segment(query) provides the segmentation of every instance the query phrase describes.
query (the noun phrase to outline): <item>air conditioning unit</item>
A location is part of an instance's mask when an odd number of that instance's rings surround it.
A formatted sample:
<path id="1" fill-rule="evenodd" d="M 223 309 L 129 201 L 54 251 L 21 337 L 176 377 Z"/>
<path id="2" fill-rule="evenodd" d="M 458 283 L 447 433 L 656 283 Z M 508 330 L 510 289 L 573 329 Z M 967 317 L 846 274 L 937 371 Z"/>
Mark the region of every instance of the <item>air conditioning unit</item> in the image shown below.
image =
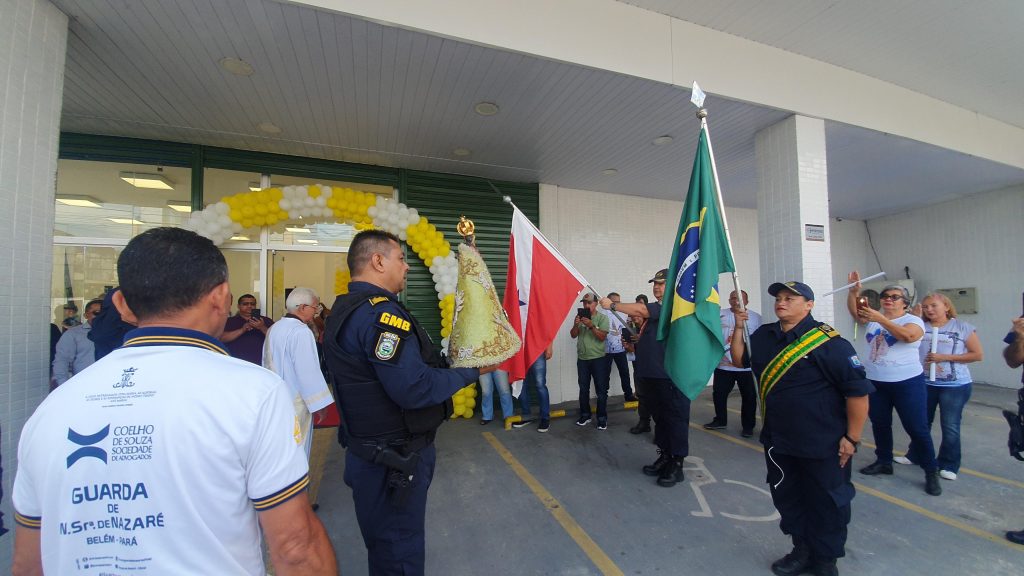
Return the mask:
<path id="1" fill-rule="evenodd" d="M 867 298 L 869 305 L 876 310 L 881 310 L 880 299 L 881 293 L 885 286 L 893 284 L 898 284 L 907 289 L 910 294 L 912 301 L 911 305 L 916 302 L 917 298 L 914 279 L 904 279 L 899 281 L 882 280 L 863 283 L 861 288 L 860 295 Z"/>

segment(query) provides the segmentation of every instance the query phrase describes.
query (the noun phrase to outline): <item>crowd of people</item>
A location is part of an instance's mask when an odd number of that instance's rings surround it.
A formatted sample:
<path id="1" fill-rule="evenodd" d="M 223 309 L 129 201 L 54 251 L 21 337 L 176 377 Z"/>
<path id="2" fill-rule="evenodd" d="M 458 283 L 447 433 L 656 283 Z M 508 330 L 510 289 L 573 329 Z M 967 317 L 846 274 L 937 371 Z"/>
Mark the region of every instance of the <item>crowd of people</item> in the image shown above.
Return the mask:
<path id="1" fill-rule="evenodd" d="M 294 287 L 286 296 L 286 314 L 276 321 L 261 315 L 253 294 L 239 296 L 234 316 L 224 257 L 211 241 L 186 230 L 158 227 L 131 240 L 118 261 L 119 288 L 87 304 L 80 324 L 70 308 L 52 356 L 55 389 L 23 428 L 14 492 L 17 526 L 14 574 L 63 573 L 87 557 L 108 556 L 112 569 L 207 573 L 213 570 L 263 575 L 265 551 L 277 574 L 336 574 L 336 559 L 314 506 L 328 448 L 336 439 L 346 448 L 344 481 L 350 488 L 371 574 L 424 573 L 426 501 L 436 462 L 435 431 L 452 414 L 451 395 L 471 382 L 482 385 L 482 425 L 494 420 L 494 391 L 505 419 L 515 411 L 508 374 L 495 367 L 450 369 L 414 316 L 399 301 L 408 269 L 399 237 L 375 229 L 356 234 L 347 257 L 353 281 L 329 309 L 311 288 Z M 754 436 L 759 408 L 767 478 L 782 531 L 792 538 L 793 549 L 770 566 L 775 575 L 838 575 L 837 559 L 844 556 L 854 490 L 850 463 L 869 419 L 876 445 L 874 462 L 859 471 L 865 475 L 894 474 L 894 462 L 922 467 L 927 494 L 941 495 L 940 479 L 956 480 L 962 462 L 960 426 L 973 383 L 967 365 L 984 357 L 978 335 L 943 294 L 929 293 L 914 308 L 912 295 L 898 283 L 882 289 L 879 311 L 864 303 L 857 271 L 851 273 L 847 309 L 864 330 L 868 354 L 862 361 L 849 341 L 813 317 L 814 289 L 795 280 L 769 286 L 777 322 L 763 323 L 744 292 L 733 292 L 720 317 L 724 347 L 711 384 L 715 415 L 703 428 L 718 431 L 728 428 L 727 397 L 739 386 L 741 437 Z M 576 342 L 579 404 L 575 425 L 607 430 L 611 366 L 619 372 L 624 401 L 639 401 L 635 435 L 653 431 L 658 457 L 640 470 L 664 488 L 680 484 L 689 447 L 690 402 L 665 371 L 665 344 L 656 337 L 669 271 L 662 269 L 651 277 L 653 302 L 645 294 L 626 304 L 617 293 L 583 295 L 568 334 Z M 514 426 L 550 430 L 549 346 L 529 367 L 519 399 L 521 418 Z M 1024 364 L 1024 318 L 1015 320 L 1003 356 L 1011 368 Z M 911 440 L 904 457 L 894 453 L 891 416 L 894 409 Z M 936 453 L 929 430 L 939 409 L 942 442 Z M 131 538 L 110 538 L 103 528 L 128 526 Z M 1008 540 L 1024 545 L 1024 531 L 1007 533 Z M 69 441 L 76 447 L 69 453 L 49 449 Z M 538 420 L 532 419 L 531 396 L 540 401 Z M 204 534 L 186 542 L 169 534 Z"/>

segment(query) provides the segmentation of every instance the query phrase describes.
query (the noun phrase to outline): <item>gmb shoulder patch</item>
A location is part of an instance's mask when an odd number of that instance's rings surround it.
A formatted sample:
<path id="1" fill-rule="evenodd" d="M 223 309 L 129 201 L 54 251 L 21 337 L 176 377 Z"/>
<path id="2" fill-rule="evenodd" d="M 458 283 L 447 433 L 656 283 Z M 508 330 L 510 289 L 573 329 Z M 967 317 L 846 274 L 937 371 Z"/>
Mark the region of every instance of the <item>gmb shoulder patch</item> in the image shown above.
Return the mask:
<path id="1" fill-rule="evenodd" d="M 377 325 L 383 330 L 395 333 L 403 339 L 411 334 L 412 325 L 410 321 L 394 313 L 385 311 L 380 314 L 377 319 Z"/>
<path id="2" fill-rule="evenodd" d="M 381 332 L 379 336 L 377 344 L 374 351 L 376 358 L 382 361 L 391 361 L 397 358 L 397 353 L 402 341 L 400 336 L 392 332 Z"/>

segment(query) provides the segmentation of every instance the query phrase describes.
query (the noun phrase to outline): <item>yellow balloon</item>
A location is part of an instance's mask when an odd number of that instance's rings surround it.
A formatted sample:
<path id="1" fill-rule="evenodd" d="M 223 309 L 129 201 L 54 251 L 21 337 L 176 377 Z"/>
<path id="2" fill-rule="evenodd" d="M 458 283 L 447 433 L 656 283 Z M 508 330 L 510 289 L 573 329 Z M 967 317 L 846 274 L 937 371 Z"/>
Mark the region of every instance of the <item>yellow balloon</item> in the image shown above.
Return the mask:
<path id="1" fill-rule="evenodd" d="M 467 403 L 467 400 L 462 396 L 457 395 L 453 397 L 453 403 L 457 406 L 462 405 Z M 474 400 L 470 399 L 470 401 L 475 402 Z"/>
<path id="2" fill-rule="evenodd" d="M 473 418 L 473 411 L 469 409 L 465 410 L 465 411 L 463 415 L 464 418 L 469 419 Z"/>
<path id="3" fill-rule="evenodd" d="M 241 211 L 237 209 L 233 209 L 229 211 L 229 216 L 232 221 L 239 222 L 243 219 L 243 215 Z"/>
<path id="4" fill-rule="evenodd" d="M 465 409 L 463 406 L 456 405 L 453 409 L 453 415 L 457 417 L 460 416 L 464 415 Z"/>
<path id="5" fill-rule="evenodd" d="M 468 398 L 463 401 L 466 408 L 471 409 L 475 407 L 476 403 L 475 399 L 471 398 Z"/>
<path id="6" fill-rule="evenodd" d="M 467 389 L 467 393 L 470 398 L 474 398 L 478 395 L 478 391 L 477 390 L 474 385 L 474 387 Z"/>
<path id="7" fill-rule="evenodd" d="M 253 220 L 250 218 L 245 218 L 246 219 L 243 219 L 241 225 L 242 223 L 243 228 L 250 228 L 254 226 Z"/>
<path id="8" fill-rule="evenodd" d="M 261 216 L 265 216 L 268 212 L 267 207 L 265 204 L 257 204 L 254 209 L 256 214 Z"/>
<path id="9" fill-rule="evenodd" d="M 241 212 L 242 212 L 244 218 L 252 218 L 255 214 L 255 209 L 251 206 L 247 205 L 242 208 Z"/>

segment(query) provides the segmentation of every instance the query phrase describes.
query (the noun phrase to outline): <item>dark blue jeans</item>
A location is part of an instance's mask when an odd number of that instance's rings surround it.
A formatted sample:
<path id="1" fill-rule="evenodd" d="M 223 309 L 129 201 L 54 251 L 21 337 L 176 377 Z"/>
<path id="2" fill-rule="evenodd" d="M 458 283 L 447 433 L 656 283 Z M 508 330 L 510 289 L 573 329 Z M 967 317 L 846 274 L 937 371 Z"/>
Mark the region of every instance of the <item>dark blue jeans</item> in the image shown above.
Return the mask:
<path id="1" fill-rule="evenodd" d="M 546 383 L 546 359 L 543 353 L 538 358 L 528 370 L 520 396 L 521 414 L 524 419 L 530 416 L 531 410 L 529 394 L 529 389 L 531 385 L 535 386 L 537 391 L 538 400 L 540 404 L 539 411 L 541 420 L 550 420 L 549 393 Z"/>
<path id="2" fill-rule="evenodd" d="M 624 397 L 628 400 L 634 396 L 630 378 L 629 363 L 625 352 L 607 353 L 604 358 L 608 365 L 609 377 L 610 377 L 612 363 L 614 362 L 618 372 Z"/>
<path id="3" fill-rule="evenodd" d="M 869 414 L 876 446 L 875 453 L 878 461 L 891 464 L 893 457 L 892 413 L 895 408 L 904 429 L 911 439 L 911 444 L 907 457 L 927 471 L 935 471 L 937 467 L 933 443 L 928 427 L 927 412 L 927 394 L 925 380 L 923 374 L 903 381 L 895 382 L 871 381 L 877 390 L 870 394 L 869 407 Z"/>
<path id="4" fill-rule="evenodd" d="M 597 417 L 599 422 L 607 420 L 607 399 L 609 387 L 610 365 L 603 356 L 592 360 L 577 360 L 579 392 L 579 407 L 580 417 L 591 418 L 590 397 L 590 382 L 593 377 L 597 400 Z"/>
<path id="5" fill-rule="evenodd" d="M 960 386 L 927 386 L 927 404 L 928 424 L 930 429 L 934 419 L 936 408 L 940 408 L 940 425 L 942 436 L 937 462 L 939 469 L 958 473 L 961 463 L 961 451 L 960 432 L 963 410 L 972 393 L 972 383 Z"/>

